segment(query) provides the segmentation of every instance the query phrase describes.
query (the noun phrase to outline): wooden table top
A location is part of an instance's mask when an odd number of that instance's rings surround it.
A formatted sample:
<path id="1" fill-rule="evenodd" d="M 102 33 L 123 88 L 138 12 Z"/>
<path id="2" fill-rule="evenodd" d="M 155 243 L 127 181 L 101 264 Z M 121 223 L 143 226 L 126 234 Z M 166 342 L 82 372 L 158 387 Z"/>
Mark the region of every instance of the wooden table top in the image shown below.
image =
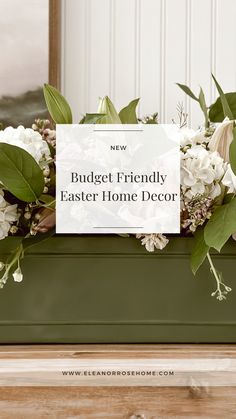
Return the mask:
<path id="1" fill-rule="evenodd" d="M 74 386 L 40 387 L 27 386 L 23 387 L 2 387 L 0 394 L 0 419 L 37 418 L 45 418 L 114 419 L 128 418 L 133 419 L 166 419 L 171 418 L 206 419 L 226 417 L 232 419 L 236 418 L 236 387 L 199 386 L 194 384 L 186 387 L 163 387 L 159 386 L 149 387 L 145 386 L 139 387 L 97 387 L 93 386 L 79 387 Z M 0 346 L 0 365 L 10 360 L 27 359 L 31 360 L 44 359 L 89 359 L 94 360 L 109 359 L 114 360 L 131 359 L 129 360 L 141 359 L 192 359 L 196 358 L 227 359 L 236 359 L 236 345 L 151 345 L 28 345 L 14 346 L 4 345 Z"/>

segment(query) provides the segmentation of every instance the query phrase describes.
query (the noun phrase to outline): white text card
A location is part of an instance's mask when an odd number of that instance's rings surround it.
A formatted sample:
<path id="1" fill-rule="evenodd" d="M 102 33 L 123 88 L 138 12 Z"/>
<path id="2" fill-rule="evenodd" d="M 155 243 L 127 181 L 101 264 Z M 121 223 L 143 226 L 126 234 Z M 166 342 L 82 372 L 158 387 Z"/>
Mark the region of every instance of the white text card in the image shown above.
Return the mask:
<path id="1" fill-rule="evenodd" d="M 82 125 L 57 125 L 57 186 L 56 229 L 57 233 L 91 233 L 95 234 L 118 233 L 180 233 L 180 155 L 179 151 L 180 131 L 177 125 L 140 124 L 136 125 Z"/>

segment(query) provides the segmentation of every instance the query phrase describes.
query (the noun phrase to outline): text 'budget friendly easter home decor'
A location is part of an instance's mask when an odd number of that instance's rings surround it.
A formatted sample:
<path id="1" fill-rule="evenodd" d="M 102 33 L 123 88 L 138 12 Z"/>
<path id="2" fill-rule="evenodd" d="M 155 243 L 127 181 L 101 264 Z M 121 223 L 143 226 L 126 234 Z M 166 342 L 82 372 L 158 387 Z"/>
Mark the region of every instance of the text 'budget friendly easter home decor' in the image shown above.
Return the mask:
<path id="1" fill-rule="evenodd" d="M 180 105 L 178 109 L 179 117 L 179 128 L 182 134 L 180 149 L 181 169 L 181 208 L 180 212 L 181 228 L 181 236 L 186 237 L 193 235 L 195 242 L 191 257 L 192 273 L 196 273 L 204 261 L 208 260 L 211 272 L 216 282 L 216 289 L 211 293 L 219 300 L 224 300 L 231 289 L 227 284 L 227 278 L 223 279 L 221 272 L 214 266 L 211 256 L 211 248 L 219 252 L 231 237 L 236 238 L 236 130 L 235 126 L 236 114 L 236 93 L 225 93 L 213 76 L 219 95 L 217 101 L 209 107 L 206 104 L 203 89 L 197 97 L 187 86 L 179 84 L 180 88 L 194 100 L 198 102 L 203 112 L 205 124 L 202 128 L 196 131 L 187 127 L 187 116 Z M 67 102 L 58 91 L 49 85 L 45 85 L 44 90 L 45 100 L 53 122 L 37 119 L 31 128 L 17 127 L 19 128 L 5 127 L 0 132 L 0 241 L 10 236 L 17 236 L 19 240 L 17 247 L 6 260 L 0 260 L 0 287 L 2 288 L 12 275 L 15 282 L 21 282 L 25 273 L 21 266 L 21 261 L 26 251 L 36 244 L 47 239 L 55 234 L 55 182 L 56 136 L 55 124 L 72 124 L 72 112 Z M 136 115 L 136 108 L 140 99 L 135 99 L 118 113 L 109 98 L 105 97 L 100 101 L 97 113 L 85 115 L 78 124 L 158 124 L 158 113 L 139 119 Z M 136 234 L 149 253 L 162 249 L 173 239 L 162 234 Z"/>

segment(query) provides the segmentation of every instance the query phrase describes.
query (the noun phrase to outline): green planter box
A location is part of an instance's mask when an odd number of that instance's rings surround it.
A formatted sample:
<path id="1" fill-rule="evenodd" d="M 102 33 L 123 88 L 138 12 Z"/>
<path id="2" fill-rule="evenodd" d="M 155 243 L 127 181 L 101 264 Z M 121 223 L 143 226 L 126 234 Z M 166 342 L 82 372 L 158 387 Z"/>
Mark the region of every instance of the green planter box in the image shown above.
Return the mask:
<path id="1" fill-rule="evenodd" d="M 222 271 L 228 285 L 234 289 L 225 302 L 220 302 L 211 296 L 211 292 L 216 288 L 207 264 L 203 266 L 195 278 L 190 271 L 189 256 L 192 245 L 192 238 L 172 238 L 166 250 L 151 254 L 147 252 L 135 238 L 123 238 L 116 236 L 56 236 L 31 248 L 27 253 L 23 262 L 24 280 L 19 284 L 10 280 L 0 292 L 0 343 L 64 343 L 135 342 L 236 342 L 236 285 L 235 281 L 236 261 L 235 255 L 236 243 L 232 241 L 224 249 L 221 255 L 215 254 L 214 259 L 216 264 Z M 0 260 L 17 245 L 17 238 L 9 238 L 0 242 Z"/>

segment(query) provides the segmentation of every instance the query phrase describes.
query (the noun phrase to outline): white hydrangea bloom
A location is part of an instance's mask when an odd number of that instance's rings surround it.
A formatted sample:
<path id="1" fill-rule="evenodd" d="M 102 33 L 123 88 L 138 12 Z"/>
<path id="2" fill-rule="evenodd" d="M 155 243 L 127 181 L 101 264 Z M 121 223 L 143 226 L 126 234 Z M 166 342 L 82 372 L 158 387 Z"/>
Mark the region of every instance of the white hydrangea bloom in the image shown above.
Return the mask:
<path id="1" fill-rule="evenodd" d="M 227 187 L 228 187 L 228 193 L 236 193 L 236 177 L 231 168 L 228 164 L 226 172 L 222 180 L 222 184 Z"/>
<path id="2" fill-rule="evenodd" d="M 17 210 L 17 204 L 13 205 L 10 205 L 4 198 L 4 194 L 3 190 L 0 189 L 0 240 L 1 240 L 7 237 L 10 229 L 13 222 L 17 221 L 18 217 Z"/>
<path id="3" fill-rule="evenodd" d="M 181 184 L 184 197 L 190 200 L 195 196 L 205 194 L 213 199 L 220 195 L 221 189 L 219 184 L 225 172 L 226 167 L 224 162 L 217 152 L 211 152 L 201 145 L 196 145 L 187 149 L 185 153 L 181 152 Z"/>
<path id="4" fill-rule="evenodd" d="M 156 249 L 154 248 L 161 250 L 166 246 L 169 241 L 163 234 L 156 234 L 152 233 L 154 234 L 137 234 L 136 236 L 139 240 L 141 237 L 141 242 L 145 247 L 148 252 L 152 252 Z"/>
<path id="5" fill-rule="evenodd" d="M 0 132 L 0 142 L 6 143 L 12 145 L 18 146 L 26 151 L 39 163 L 42 159 L 50 157 L 50 151 L 47 142 L 42 139 L 41 135 L 37 132 L 30 128 L 25 128 L 22 126 L 16 128 L 8 127 Z"/>

